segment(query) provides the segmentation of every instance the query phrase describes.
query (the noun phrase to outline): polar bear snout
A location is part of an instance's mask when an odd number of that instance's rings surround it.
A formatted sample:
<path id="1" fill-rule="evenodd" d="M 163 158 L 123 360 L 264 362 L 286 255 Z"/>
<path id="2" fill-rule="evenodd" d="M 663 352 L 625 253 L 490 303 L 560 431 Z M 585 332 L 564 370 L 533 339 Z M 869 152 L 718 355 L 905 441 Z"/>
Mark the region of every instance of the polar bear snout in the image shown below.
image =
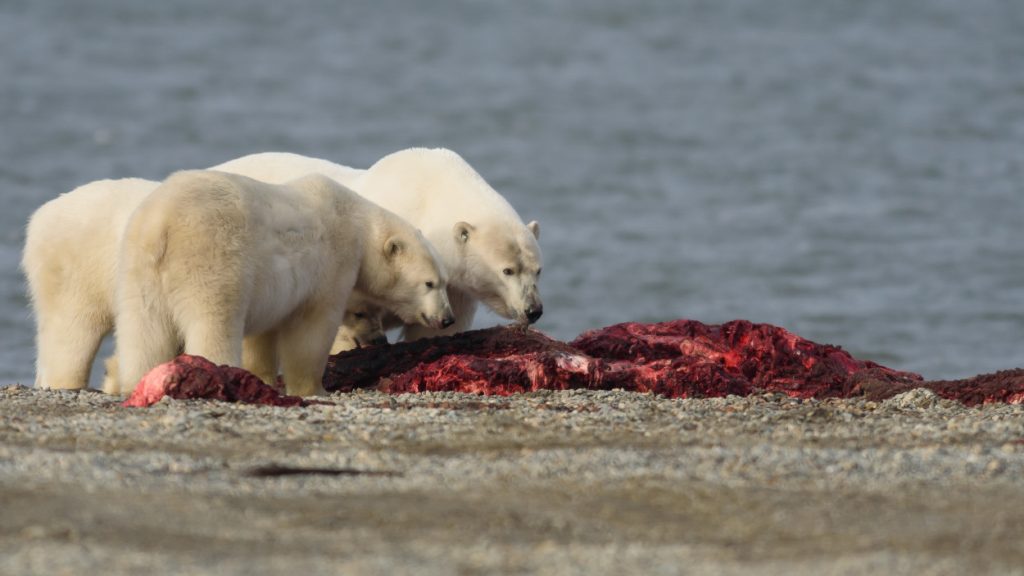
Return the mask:
<path id="1" fill-rule="evenodd" d="M 525 288 L 521 304 L 522 308 L 517 308 L 517 315 L 520 321 L 526 324 L 532 324 L 538 321 L 543 314 L 543 304 L 535 280 L 528 284 Z"/>
<path id="2" fill-rule="evenodd" d="M 447 328 L 455 323 L 455 319 L 454 314 L 450 311 L 446 316 L 442 318 L 441 325 L 442 323 L 442 328 Z"/>
<path id="3" fill-rule="evenodd" d="M 331 354 L 336 354 L 340 352 L 368 346 L 376 346 L 388 343 L 382 320 L 384 311 L 359 294 L 353 294 L 350 298 L 343 319 L 343 323 L 339 328 L 331 348 Z"/>
<path id="4" fill-rule="evenodd" d="M 526 309 L 525 314 L 529 324 L 533 324 L 539 320 L 543 313 L 543 305 L 538 303 L 536 306 L 532 305 Z"/>
<path id="5" fill-rule="evenodd" d="M 455 324 L 456 320 L 455 316 L 447 302 L 439 315 L 429 315 L 425 312 L 421 314 L 420 318 L 423 325 L 431 328 L 440 329 L 447 328 Z"/>
<path id="6" fill-rule="evenodd" d="M 451 306 L 447 292 L 447 282 L 443 279 L 436 282 L 431 282 L 431 286 L 426 293 L 421 293 L 416 311 L 407 319 L 402 320 L 407 324 L 417 323 L 424 327 L 436 330 L 441 330 L 449 327 L 456 323 L 456 317 Z M 401 318 L 402 314 L 395 308 L 393 311 Z"/>

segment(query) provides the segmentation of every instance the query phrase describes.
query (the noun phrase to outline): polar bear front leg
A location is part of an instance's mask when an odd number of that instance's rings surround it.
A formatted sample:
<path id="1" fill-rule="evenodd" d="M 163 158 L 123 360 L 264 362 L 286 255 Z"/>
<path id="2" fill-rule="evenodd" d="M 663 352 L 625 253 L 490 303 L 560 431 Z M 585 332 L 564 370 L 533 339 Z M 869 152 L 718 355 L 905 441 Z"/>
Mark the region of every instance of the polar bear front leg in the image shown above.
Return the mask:
<path id="1" fill-rule="evenodd" d="M 203 357 L 217 365 L 242 366 L 243 322 L 240 318 L 233 318 L 227 314 L 219 316 L 212 314 L 194 314 L 192 318 L 184 323 L 184 353 Z"/>
<path id="2" fill-rule="evenodd" d="M 278 332 L 277 345 L 286 393 L 290 395 L 303 396 L 326 395 L 322 382 L 331 344 L 340 324 L 340 317 L 334 322 L 329 314 L 308 313 L 301 318 L 287 322 Z"/>
<path id="3" fill-rule="evenodd" d="M 37 362 L 36 387 L 58 389 L 82 389 L 87 387 L 90 369 L 103 337 L 113 327 L 110 319 L 90 317 L 87 311 L 69 307 L 61 309 L 48 311 L 45 317 L 40 314 L 37 336 Z"/>
<path id="4" fill-rule="evenodd" d="M 242 357 L 242 365 L 245 369 L 259 377 L 263 382 L 271 386 L 275 386 L 279 367 L 277 345 L 277 333 L 273 330 L 260 335 L 246 337 L 243 342 Z"/>

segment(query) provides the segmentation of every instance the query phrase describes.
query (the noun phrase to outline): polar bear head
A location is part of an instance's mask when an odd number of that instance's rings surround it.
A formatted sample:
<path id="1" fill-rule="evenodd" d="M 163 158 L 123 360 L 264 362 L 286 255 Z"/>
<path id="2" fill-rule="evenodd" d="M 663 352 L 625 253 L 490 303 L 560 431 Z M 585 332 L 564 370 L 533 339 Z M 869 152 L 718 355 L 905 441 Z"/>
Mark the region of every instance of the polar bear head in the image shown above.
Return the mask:
<path id="1" fill-rule="evenodd" d="M 531 324 L 537 321 L 543 313 L 543 306 L 538 287 L 538 281 L 543 265 L 539 243 L 539 225 L 535 220 L 526 225 L 521 224 L 511 234 L 507 221 L 497 223 L 485 221 L 477 224 L 461 221 L 453 226 L 454 239 L 464 263 L 463 285 L 473 297 L 479 300 L 503 317 L 525 324 Z"/>
<path id="2" fill-rule="evenodd" d="M 391 214 L 389 230 L 382 245 L 378 247 L 370 246 L 355 290 L 361 294 L 365 303 L 394 314 L 407 324 L 420 324 L 431 328 L 442 329 L 452 325 L 455 320 L 447 295 L 448 275 L 436 251 L 420 232 Z"/>
<path id="3" fill-rule="evenodd" d="M 543 261 L 538 243 L 539 227 L 536 222 L 525 224 L 510 203 L 488 184 L 481 175 L 458 154 L 448 149 L 411 148 L 390 154 L 379 160 L 353 183 L 353 188 L 422 229 L 438 249 L 450 275 L 453 288 L 486 305 L 500 315 L 525 324 L 535 322 L 544 310 L 536 285 Z"/>
<path id="4" fill-rule="evenodd" d="M 338 331 L 331 350 L 332 354 L 371 345 L 379 345 L 388 343 L 382 320 L 382 310 L 371 302 L 368 298 L 357 292 L 353 292 L 347 302 L 342 324 Z"/>

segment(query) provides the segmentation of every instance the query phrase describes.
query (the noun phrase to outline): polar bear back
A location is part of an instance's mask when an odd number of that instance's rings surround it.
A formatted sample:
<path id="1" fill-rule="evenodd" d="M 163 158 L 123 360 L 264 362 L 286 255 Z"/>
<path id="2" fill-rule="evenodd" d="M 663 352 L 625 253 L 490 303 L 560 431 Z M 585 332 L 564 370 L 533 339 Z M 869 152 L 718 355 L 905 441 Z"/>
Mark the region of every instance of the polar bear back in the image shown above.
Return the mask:
<path id="1" fill-rule="evenodd" d="M 447 234 L 455 223 L 461 221 L 473 223 L 489 222 L 500 223 L 516 228 L 523 226 L 520 216 L 507 200 L 493 189 L 460 155 L 448 149 L 411 148 L 385 156 L 362 174 L 352 183 L 352 187 L 375 202 L 405 218 L 431 236 L 428 231 L 437 230 Z"/>
<path id="2" fill-rule="evenodd" d="M 309 174 L 316 173 L 322 174 L 348 187 L 352 187 L 353 182 L 365 171 L 348 167 L 322 159 L 284 152 L 265 152 L 252 154 L 228 161 L 210 168 L 212 170 L 238 174 L 268 183 L 282 184 Z"/>
<path id="3" fill-rule="evenodd" d="M 323 159 L 283 152 L 268 152 L 252 154 L 222 163 L 210 169 L 238 174 L 270 183 L 283 183 L 311 173 L 320 173 L 351 188 L 381 206 L 397 214 L 424 231 L 443 224 L 446 230 L 459 221 L 475 222 L 496 220 L 522 223 L 521 218 L 508 201 L 498 193 L 458 154 L 448 149 L 410 148 L 385 156 L 368 169 L 353 168 Z"/>
<path id="4" fill-rule="evenodd" d="M 145 196 L 159 186 L 159 182 L 134 178 L 95 181 L 79 187 L 48 202 L 38 209 L 29 221 L 23 264 L 34 298 L 45 297 L 43 293 L 57 288 L 62 284 L 74 284 L 81 300 L 107 304 L 107 309 L 112 309 L 117 247 L 129 217 Z"/>
<path id="5" fill-rule="evenodd" d="M 452 253 L 446 246 L 451 242 L 453 225 L 460 222 L 486 225 L 493 229 L 504 230 L 503 235 L 517 241 L 532 242 L 520 216 L 507 200 L 487 183 L 459 154 L 444 148 L 408 148 L 385 156 L 368 169 L 352 168 L 323 159 L 282 152 L 269 152 L 252 154 L 217 165 L 211 169 L 239 174 L 267 182 L 281 183 L 312 173 L 321 173 L 347 186 L 368 199 L 403 218 L 422 231 L 429 240 L 442 251 L 446 265 L 453 266 Z"/>
<path id="6" fill-rule="evenodd" d="M 152 253 L 160 253 L 159 242 L 173 242 L 179 253 L 176 283 L 208 282 L 208 277 L 224 275 L 223 267 L 245 269 L 234 281 L 250 290 L 251 310 L 245 324 L 258 329 L 274 323 L 323 284 L 322 275 L 330 275 L 337 266 L 358 266 L 364 246 L 365 220 L 361 215 L 372 206 L 355 193 L 323 176 L 309 175 L 282 185 L 274 185 L 235 174 L 215 171 L 184 171 L 173 174 L 143 201 L 133 218 L 129 232 L 134 243 L 153 244 Z M 349 214 L 344 226 L 338 226 L 324 216 L 336 213 Z M 346 251 L 329 250 L 329 246 L 345 246 Z M 281 274 L 282 270 L 303 271 L 298 273 Z"/>

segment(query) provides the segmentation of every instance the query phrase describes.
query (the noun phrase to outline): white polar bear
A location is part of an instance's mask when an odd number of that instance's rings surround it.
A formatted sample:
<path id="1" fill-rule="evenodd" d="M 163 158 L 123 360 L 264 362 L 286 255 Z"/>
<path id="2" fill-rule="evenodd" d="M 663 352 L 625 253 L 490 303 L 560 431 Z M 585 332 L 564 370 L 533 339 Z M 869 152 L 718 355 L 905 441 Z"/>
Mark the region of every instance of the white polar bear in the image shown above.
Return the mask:
<path id="1" fill-rule="evenodd" d="M 263 153 L 250 155 L 215 166 L 216 170 L 241 174 L 269 182 L 280 182 L 313 172 L 325 174 L 402 217 L 421 230 L 439 252 L 450 277 L 448 294 L 457 322 L 446 330 L 440 330 L 405 324 L 404 339 L 462 331 L 471 326 L 478 301 L 482 302 L 503 317 L 525 324 L 535 322 L 542 314 L 543 308 L 537 285 L 542 266 L 542 255 L 538 244 L 539 226 L 535 221 L 525 225 L 512 206 L 455 152 L 445 149 L 412 148 L 388 155 L 366 170 L 353 169 L 324 160 L 287 153 Z"/>
<path id="2" fill-rule="evenodd" d="M 22 266 L 26 276 L 36 324 L 36 388 L 81 389 L 87 387 L 90 368 L 102 340 L 114 327 L 116 269 L 119 242 L 129 216 L 148 194 L 159 186 L 161 182 L 134 178 L 90 182 L 47 202 L 32 215 L 28 224 Z M 386 341 L 374 298 L 353 292 L 346 309 L 344 325 L 335 338 L 331 353 Z M 108 392 L 118 393 L 116 354 L 106 360 L 107 372 L 103 388 Z M 251 353 L 244 366 L 254 371 L 260 367 Z M 261 374 L 264 379 L 273 379 L 277 375 Z"/>
<path id="3" fill-rule="evenodd" d="M 39 388 L 80 389 L 87 386 L 90 367 L 103 337 L 113 329 L 115 304 L 114 299 L 117 256 L 121 233 L 132 211 L 160 182 L 130 178 L 118 180 L 102 180 L 89 183 L 44 204 L 31 217 L 28 224 L 22 266 L 26 276 L 37 327 L 36 336 L 37 359 L 35 385 Z"/>
<path id="4" fill-rule="evenodd" d="M 121 393 L 130 393 L 138 380 L 151 368 L 174 357 L 181 346 L 187 354 L 203 356 L 217 364 L 242 366 L 243 338 L 249 335 L 265 373 L 276 374 L 279 358 L 287 393 L 301 396 L 323 393 L 321 379 L 332 341 L 339 328 L 350 293 L 355 287 L 365 294 L 386 294 L 379 304 L 397 314 L 405 322 L 443 328 L 455 322 L 445 291 L 447 275 L 431 245 L 406 221 L 326 177 L 315 173 L 282 185 L 267 184 L 242 176 L 214 171 L 184 171 L 173 174 L 143 200 L 126 224 L 118 258 L 115 331 Z"/>
<path id="5" fill-rule="evenodd" d="M 332 344 L 330 352 L 333 355 L 345 351 L 369 345 L 382 345 L 387 343 L 387 336 L 382 323 L 381 308 L 370 299 L 354 291 L 348 301 L 341 326 L 338 331 Z"/>

